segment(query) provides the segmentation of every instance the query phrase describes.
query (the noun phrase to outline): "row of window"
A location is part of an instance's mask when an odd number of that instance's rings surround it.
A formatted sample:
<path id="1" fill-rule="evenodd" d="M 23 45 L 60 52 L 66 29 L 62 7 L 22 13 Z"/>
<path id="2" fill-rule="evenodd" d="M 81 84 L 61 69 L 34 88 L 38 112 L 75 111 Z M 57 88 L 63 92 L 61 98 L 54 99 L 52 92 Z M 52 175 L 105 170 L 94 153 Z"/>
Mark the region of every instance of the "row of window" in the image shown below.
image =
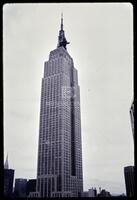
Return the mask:
<path id="1" fill-rule="evenodd" d="M 60 67 L 58 67 L 62 65 L 62 59 L 60 58 L 57 59 L 56 60 L 54 59 L 55 60 L 52 59 L 49 61 L 45 63 L 44 73 L 44 77 L 49 76 L 56 73 L 60 73 L 61 71 Z"/>

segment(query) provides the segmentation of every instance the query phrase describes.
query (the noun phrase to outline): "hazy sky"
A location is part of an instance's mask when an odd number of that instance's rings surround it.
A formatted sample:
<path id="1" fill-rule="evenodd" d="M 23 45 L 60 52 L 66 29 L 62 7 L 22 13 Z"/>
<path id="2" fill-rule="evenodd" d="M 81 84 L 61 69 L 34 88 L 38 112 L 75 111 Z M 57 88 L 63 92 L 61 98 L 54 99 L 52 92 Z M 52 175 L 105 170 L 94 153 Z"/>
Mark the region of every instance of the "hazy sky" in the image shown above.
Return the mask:
<path id="1" fill-rule="evenodd" d="M 9 152 L 9 164 L 11 168 L 15 169 L 15 178 L 36 178 L 39 124 L 41 86 L 41 80 L 43 76 L 44 68 L 44 62 L 48 60 L 50 51 L 55 49 L 57 46 L 58 33 L 60 28 L 60 18 L 62 10 L 64 15 L 64 26 L 66 38 L 70 43 L 68 46 L 68 51 L 74 61 L 74 65 L 78 71 L 79 81 L 81 96 L 81 118 L 82 136 L 83 160 L 84 190 L 94 187 L 101 187 L 106 189 L 112 193 L 125 193 L 125 186 L 123 168 L 125 166 L 134 164 L 134 153 L 132 132 L 129 111 L 133 98 L 133 9 L 131 3 L 82 3 L 46 4 L 5 4 L 3 8 L 3 31 L 4 79 L 4 158 Z"/>

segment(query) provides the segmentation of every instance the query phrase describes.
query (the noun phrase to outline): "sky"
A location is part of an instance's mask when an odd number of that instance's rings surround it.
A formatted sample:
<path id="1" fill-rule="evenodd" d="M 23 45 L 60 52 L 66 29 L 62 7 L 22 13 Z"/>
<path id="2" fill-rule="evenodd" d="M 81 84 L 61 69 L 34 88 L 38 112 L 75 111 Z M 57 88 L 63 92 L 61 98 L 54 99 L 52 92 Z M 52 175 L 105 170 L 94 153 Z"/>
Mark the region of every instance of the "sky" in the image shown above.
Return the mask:
<path id="1" fill-rule="evenodd" d="M 134 151 L 132 131 L 129 111 L 133 98 L 133 8 L 131 3 L 68 3 L 22 4 L 5 4 L 3 8 L 3 73 L 4 95 L 4 159 L 8 155 L 10 168 L 15 169 L 15 178 L 36 178 L 39 128 L 41 85 L 44 69 L 44 62 L 48 60 L 50 51 L 56 49 L 60 25 L 61 12 L 63 12 L 64 20 L 64 27 L 66 38 L 70 43 L 67 47 L 68 52 L 73 59 L 75 68 L 78 70 L 78 79 L 80 87 L 81 107 L 81 123 L 82 145 L 83 168 L 84 190 L 87 190 L 92 187 L 105 189 L 116 194 L 125 193 L 124 170 L 124 166 L 134 165 Z"/>

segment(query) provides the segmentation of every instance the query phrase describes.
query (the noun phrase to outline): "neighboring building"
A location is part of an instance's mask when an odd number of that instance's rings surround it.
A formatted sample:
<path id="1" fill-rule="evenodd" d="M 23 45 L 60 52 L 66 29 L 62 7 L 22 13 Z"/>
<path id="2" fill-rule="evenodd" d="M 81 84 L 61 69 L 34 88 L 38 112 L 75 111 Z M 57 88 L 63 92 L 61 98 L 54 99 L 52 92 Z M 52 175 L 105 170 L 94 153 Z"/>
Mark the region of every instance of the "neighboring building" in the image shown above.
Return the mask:
<path id="1" fill-rule="evenodd" d="M 36 198 L 40 197 L 39 193 L 37 192 L 30 192 L 28 196 L 29 198 L 33 197 Z"/>
<path id="2" fill-rule="evenodd" d="M 96 197 L 97 196 L 97 192 L 96 188 L 92 188 L 88 190 L 88 197 Z"/>
<path id="3" fill-rule="evenodd" d="M 124 167 L 124 173 L 125 179 L 126 193 L 127 197 L 133 197 L 134 195 L 135 184 L 134 181 L 134 166 L 126 166 L 128 167 Z"/>
<path id="4" fill-rule="evenodd" d="M 16 178 L 18 179 L 15 179 L 15 185 L 14 196 L 17 197 L 26 197 L 27 183 L 27 179 L 20 178 Z"/>
<path id="5" fill-rule="evenodd" d="M 100 193 L 99 192 L 98 197 L 111 197 L 111 196 L 110 192 L 109 192 L 104 189 L 102 189 Z"/>
<path id="6" fill-rule="evenodd" d="M 88 197 L 88 191 L 83 191 L 81 195 L 81 197 Z"/>
<path id="7" fill-rule="evenodd" d="M 126 193 L 127 197 L 133 197 L 134 195 L 135 186 L 134 179 L 134 166 L 127 166 L 125 167 L 124 168 L 125 183 L 126 189 Z M 130 109 L 131 126 L 132 127 L 133 139 L 134 137 L 134 102 L 133 102 Z"/>
<path id="8" fill-rule="evenodd" d="M 63 18 L 61 18 L 61 30 L 59 31 L 58 44 L 56 49 L 50 52 L 49 59 L 45 64 L 44 69 L 44 76 L 42 80 L 41 100 L 40 121 L 39 137 L 38 158 L 37 178 L 36 191 L 40 193 L 40 197 L 78 197 L 83 191 L 83 184 L 82 161 L 81 127 L 80 106 L 80 91 L 78 83 L 78 75 L 73 63 L 73 60 L 67 51 L 66 46 L 68 43 L 66 40 L 63 28 Z"/>
<path id="9" fill-rule="evenodd" d="M 111 194 L 111 197 L 125 197 L 127 196 L 123 193 L 121 194 Z"/>
<path id="10" fill-rule="evenodd" d="M 131 124 L 133 136 L 134 138 L 134 102 L 133 102 L 130 109 L 130 112 Z"/>
<path id="11" fill-rule="evenodd" d="M 14 170 L 13 169 L 9 169 L 8 158 L 8 157 L 7 155 L 6 161 L 4 167 L 4 196 L 7 197 L 12 197 L 13 193 L 13 186 L 14 174 Z"/>
<path id="12" fill-rule="evenodd" d="M 28 196 L 30 192 L 36 192 L 36 179 L 31 179 L 27 181 L 26 195 Z"/>

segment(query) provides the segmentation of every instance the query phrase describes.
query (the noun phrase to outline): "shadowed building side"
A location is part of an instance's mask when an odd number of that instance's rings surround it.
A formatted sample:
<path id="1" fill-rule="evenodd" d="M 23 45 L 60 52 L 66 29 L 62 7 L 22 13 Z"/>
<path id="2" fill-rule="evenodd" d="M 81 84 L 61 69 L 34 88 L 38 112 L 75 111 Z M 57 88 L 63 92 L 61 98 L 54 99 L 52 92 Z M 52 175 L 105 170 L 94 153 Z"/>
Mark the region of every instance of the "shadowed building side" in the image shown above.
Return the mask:
<path id="1" fill-rule="evenodd" d="M 127 197 L 134 197 L 134 191 L 135 187 L 134 178 L 134 166 L 126 166 L 128 167 L 124 167 L 124 171 L 125 181 L 126 191 Z"/>
<path id="2" fill-rule="evenodd" d="M 4 196 L 7 197 L 12 197 L 13 193 L 13 188 L 14 174 L 14 170 L 13 169 L 9 169 L 8 158 L 8 154 L 4 165 Z"/>
<path id="3" fill-rule="evenodd" d="M 135 186 L 134 179 L 134 166 L 127 166 L 125 167 L 124 168 L 124 175 L 125 179 L 126 193 L 127 197 L 133 197 L 134 195 Z M 133 140 L 134 138 L 134 100 L 133 102 L 130 109 L 130 111 L 131 125 L 133 136 Z"/>

